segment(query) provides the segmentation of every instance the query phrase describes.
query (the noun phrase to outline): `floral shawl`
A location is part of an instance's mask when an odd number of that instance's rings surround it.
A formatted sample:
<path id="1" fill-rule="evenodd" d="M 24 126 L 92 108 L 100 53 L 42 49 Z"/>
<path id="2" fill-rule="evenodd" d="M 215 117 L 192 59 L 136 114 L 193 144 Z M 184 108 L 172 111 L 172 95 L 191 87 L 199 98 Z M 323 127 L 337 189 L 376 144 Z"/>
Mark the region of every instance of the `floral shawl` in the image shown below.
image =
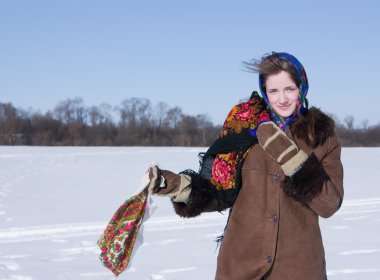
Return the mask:
<path id="1" fill-rule="evenodd" d="M 143 242 L 143 235 L 144 223 L 153 213 L 155 211 L 156 205 L 152 203 L 148 190 L 149 181 L 149 176 L 147 171 L 144 175 L 140 182 L 139 187 L 135 194 L 126 200 L 117 210 L 107 225 L 106 228 L 98 241 L 98 245 L 101 252 L 99 258 L 103 265 L 109 269 L 115 276 L 119 276 L 122 272 L 130 266 L 134 254 L 138 248 Z"/>
<path id="2" fill-rule="evenodd" d="M 214 188 L 222 195 L 224 200 L 232 205 L 241 185 L 241 178 L 240 169 L 246 156 L 251 148 L 257 141 L 256 137 L 252 136 L 250 132 L 256 128 L 262 122 L 270 120 L 269 112 L 265 103 L 255 90 L 249 101 L 237 105 L 232 108 L 227 117 L 217 140 L 211 146 L 203 156 L 200 169 L 200 173 L 201 177 L 208 179 Z"/>

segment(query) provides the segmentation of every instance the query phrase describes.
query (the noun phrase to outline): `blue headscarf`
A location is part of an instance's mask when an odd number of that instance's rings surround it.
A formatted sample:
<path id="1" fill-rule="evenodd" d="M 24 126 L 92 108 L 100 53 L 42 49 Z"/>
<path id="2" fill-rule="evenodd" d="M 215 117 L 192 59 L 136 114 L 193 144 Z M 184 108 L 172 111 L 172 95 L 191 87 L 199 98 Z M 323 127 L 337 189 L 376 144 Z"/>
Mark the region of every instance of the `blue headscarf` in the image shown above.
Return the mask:
<path id="1" fill-rule="evenodd" d="M 309 84 L 308 86 L 308 81 L 305 70 L 303 66 L 296 57 L 290 54 L 283 52 L 278 53 L 274 52 L 271 54 L 278 54 L 279 58 L 288 62 L 293 66 L 296 71 L 298 75 L 299 83 L 300 81 L 299 88 L 300 94 L 299 94 L 297 110 L 300 106 L 300 113 L 305 114 L 308 109 L 308 105 L 306 97 L 308 90 Z M 266 103 L 270 110 L 272 119 L 281 129 L 285 130 L 286 126 L 294 119 L 297 117 L 296 111 L 290 116 L 286 118 L 279 116 L 272 107 L 268 101 L 264 87 L 264 79 L 262 75 L 263 74 L 259 74 L 259 83 L 261 94 Z"/>

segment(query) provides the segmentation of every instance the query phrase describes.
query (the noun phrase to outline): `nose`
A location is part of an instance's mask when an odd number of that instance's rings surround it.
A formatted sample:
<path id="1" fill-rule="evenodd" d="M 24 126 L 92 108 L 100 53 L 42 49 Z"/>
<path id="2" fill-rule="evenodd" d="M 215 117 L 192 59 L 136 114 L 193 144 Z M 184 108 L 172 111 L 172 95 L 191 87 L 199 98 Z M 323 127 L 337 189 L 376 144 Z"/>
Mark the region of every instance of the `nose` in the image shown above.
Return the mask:
<path id="1" fill-rule="evenodd" d="M 283 90 L 281 93 L 280 91 L 279 98 L 279 102 L 280 104 L 284 104 L 288 103 L 288 97 Z"/>

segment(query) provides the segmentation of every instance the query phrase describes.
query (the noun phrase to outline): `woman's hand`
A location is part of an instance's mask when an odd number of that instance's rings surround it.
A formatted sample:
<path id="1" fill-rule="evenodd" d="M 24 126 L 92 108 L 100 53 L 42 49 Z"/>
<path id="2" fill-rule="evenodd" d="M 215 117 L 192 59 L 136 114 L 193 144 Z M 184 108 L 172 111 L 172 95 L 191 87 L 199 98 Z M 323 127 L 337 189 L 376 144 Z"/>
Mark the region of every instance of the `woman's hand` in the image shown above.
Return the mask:
<path id="1" fill-rule="evenodd" d="M 301 167 L 304 162 L 308 159 L 308 155 L 304 151 L 300 150 L 296 144 L 289 138 L 287 136 L 275 123 L 270 121 L 271 122 L 265 122 L 259 125 L 256 134 L 260 145 L 267 153 L 270 156 L 280 164 L 283 171 L 286 176 L 290 176 L 297 172 Z"/>
<path id="2" fill-rule="evenodd" d="M 166 196 L 171 197 L 173 201 L 178 202 L 187 202 L 191 191 L 191 177 L 187 175 L 183 174 L 178 175 L 170 171 L 166 170 L 162 170 L 157 166 L 152 166 L 149 170 L 149 175 L 150 181 L 149 188 L 149 192 L 154 195 L 162 196 Z"/>

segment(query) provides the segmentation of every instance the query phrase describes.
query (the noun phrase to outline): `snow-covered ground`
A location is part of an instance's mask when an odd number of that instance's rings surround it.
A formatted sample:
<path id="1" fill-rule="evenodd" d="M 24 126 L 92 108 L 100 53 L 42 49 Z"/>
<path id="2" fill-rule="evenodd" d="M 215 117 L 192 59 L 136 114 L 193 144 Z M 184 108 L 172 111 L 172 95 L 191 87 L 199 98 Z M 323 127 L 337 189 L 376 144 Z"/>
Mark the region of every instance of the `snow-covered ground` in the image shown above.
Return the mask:
<path id="1" fill-rule="evenodd" d="M 159 162 L 162 168 L 180 171 L 189 168 L 197 170 L 198 164 L 197 153 L 206 149 L 198 148 L 85 147 L 0 147 L 0 280 L 65 279 L 114 279 L 111 272 L 104 268 L 98 259 L 99 252 L 96 243 L 106 224 L 120 204 L 135 191 L 142 176 L 152 161 Z M 326 253 L 329 279 L 380 279 L 380 187 L 379 180 L 380 148 L 345 148 L 341 154 L 345 170 L 345 201 L 340 211 L 329 220 L 320 219 Z M 120 279 L 138 280 L 147 279 L 179 279 L 184 280 L 213 279 L 217 254 L 215 239 L 223 230 L 227 215 L 212 213 L 193 219 L 179 219 L 174 213 L 168 199 L 153 197 L 159 207 L 146 224 L 145 242 L 139 249 L 129 270 L 120 275 Z"/>

